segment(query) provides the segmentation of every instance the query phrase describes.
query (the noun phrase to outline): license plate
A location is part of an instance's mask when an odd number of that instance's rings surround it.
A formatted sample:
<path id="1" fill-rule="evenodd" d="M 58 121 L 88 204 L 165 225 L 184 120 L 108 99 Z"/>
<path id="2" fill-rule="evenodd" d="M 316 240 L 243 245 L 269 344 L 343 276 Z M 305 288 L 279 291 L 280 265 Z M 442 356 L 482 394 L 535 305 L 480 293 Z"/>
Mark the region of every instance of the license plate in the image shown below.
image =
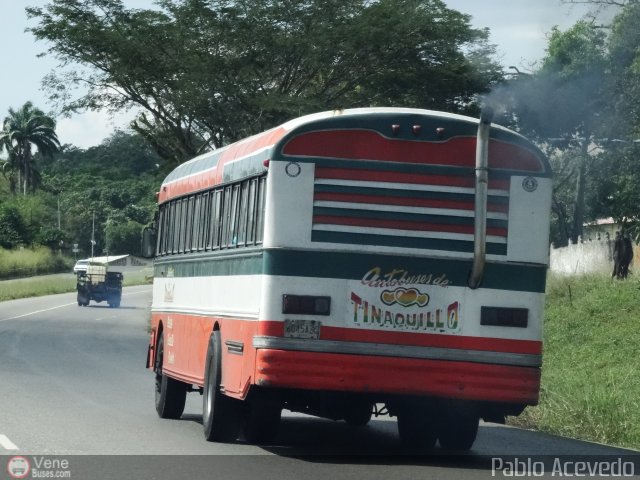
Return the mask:
<path id="1" fill-rule="evenodd" d="M 317 339 L 320 337 L 320 332 L 321 322 L 314 320 L 284 320 L 284 336 L 288 338 Z"/>

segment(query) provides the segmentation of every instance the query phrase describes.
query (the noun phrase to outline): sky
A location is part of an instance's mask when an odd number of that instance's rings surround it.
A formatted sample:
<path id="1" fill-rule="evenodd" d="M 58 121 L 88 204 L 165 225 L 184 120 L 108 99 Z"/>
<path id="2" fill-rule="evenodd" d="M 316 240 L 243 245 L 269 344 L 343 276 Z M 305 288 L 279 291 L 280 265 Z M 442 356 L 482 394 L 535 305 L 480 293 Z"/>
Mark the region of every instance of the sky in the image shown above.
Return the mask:
<path id="1" fill-rule="evenodd" d="M 515 66 L 522 71 L 532 70 L 534 64 L 544 56 L 548 33 L 555 24 L 565 30 L 587 13 L 588 7 L 584 5 L 565 5 L 559 0 L 444 0 L 449 7 L 472 16 L 471 23 L 476 28 L 490 28 L 490 42 L 497 46 L 498 59 L 506 67 Z M 0 0 L 0 43 L 3 47 L 3 65 L 0 77 L 0 120 L 5 117 L 10 107 L 17 109 L 30 99 L 36 107 L 55 115 L 54 106 L 48 102 L 46 94 L 41 88 L 41 80 L 57 66 L 57 61 L 50 57 L 37 57 L 46 50 L 46 45 L 36 42 L 32 35 L 24 30 L 34 25 L 34 21 L 28 21 L 24 10 L 26 6 L 44 6 L 48 0 Z M 88 112 L 75 115 L 70 118 L 57 117 L 57 133 L 61 143 L 86 148 L 97 145 L 117 128 L 125 128 L 134 113 L 130 112 L 114 117 L 104 112 Z M 153 0 L 122 0 L 126 7 L 133 8 L 149 8 Z"/>

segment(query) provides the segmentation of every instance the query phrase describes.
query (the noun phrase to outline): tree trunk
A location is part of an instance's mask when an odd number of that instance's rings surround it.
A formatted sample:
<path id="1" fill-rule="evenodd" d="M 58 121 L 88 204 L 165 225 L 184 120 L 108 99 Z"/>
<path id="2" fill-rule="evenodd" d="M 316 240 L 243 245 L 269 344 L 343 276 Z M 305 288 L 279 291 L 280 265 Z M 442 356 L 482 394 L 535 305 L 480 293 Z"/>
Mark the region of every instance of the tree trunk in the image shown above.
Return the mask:
<path id="1" fill-rule="evenodd" d="M 585 192 L 586 171 L 588 159 L 588 148 L 590 141 L 590 134 L 586 134 L 581 147 L 581 156 L 576 183 L 576 188 L 574 204 L 574 215 L 571 236 L 571 240 L 574 244 L 578 243 L 579 238 L 583 235 L 584 212 L 585 200 L 584 198 Z"/>

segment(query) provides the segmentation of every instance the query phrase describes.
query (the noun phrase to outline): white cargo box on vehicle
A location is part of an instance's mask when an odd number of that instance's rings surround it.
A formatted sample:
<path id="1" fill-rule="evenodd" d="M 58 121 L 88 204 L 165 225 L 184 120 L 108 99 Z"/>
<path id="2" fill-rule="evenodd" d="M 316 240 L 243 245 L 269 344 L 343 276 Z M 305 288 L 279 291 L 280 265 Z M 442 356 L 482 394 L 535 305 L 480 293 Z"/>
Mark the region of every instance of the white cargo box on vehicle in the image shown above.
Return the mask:
<path id="1" fill-rule="evenodd" d="M 91 283 L 99 283 L 105 281 L 106 273 L 107 270 L 105 265 L 88 264 L 86 275 L 89 277 Z"/>

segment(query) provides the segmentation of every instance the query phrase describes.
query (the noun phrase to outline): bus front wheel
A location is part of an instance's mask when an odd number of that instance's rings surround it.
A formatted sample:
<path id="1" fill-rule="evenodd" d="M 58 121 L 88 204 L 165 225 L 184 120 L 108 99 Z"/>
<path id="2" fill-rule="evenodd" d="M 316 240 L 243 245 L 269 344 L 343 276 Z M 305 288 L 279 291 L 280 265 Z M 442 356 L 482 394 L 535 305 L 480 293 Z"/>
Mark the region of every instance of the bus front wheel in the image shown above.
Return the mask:
<path id="1" fill-rule="evenodd" d="M 221 340 L 219 331 L 214 331 L 210 337 L 205 367 L 205 383 L 203 391 L 203 418 L 204 436 L 207 441 L 236 441 L 240 428 L 241 416 L 240 402 L 225 395 L 220 391 L 221 379 Z"/>
<path id="2" fill-rule="evenodd" d="M 155 404 L 157 413 L 161 418 L 170 419 L 176 419 L 180 418 L 184 410 L 187 391 L 186 384 L 167 376 L 163 372 L 164 343 L 163 334 L 160 334 L 155 361 L 155 370 L 156 374 L 155 389 Z"/>

